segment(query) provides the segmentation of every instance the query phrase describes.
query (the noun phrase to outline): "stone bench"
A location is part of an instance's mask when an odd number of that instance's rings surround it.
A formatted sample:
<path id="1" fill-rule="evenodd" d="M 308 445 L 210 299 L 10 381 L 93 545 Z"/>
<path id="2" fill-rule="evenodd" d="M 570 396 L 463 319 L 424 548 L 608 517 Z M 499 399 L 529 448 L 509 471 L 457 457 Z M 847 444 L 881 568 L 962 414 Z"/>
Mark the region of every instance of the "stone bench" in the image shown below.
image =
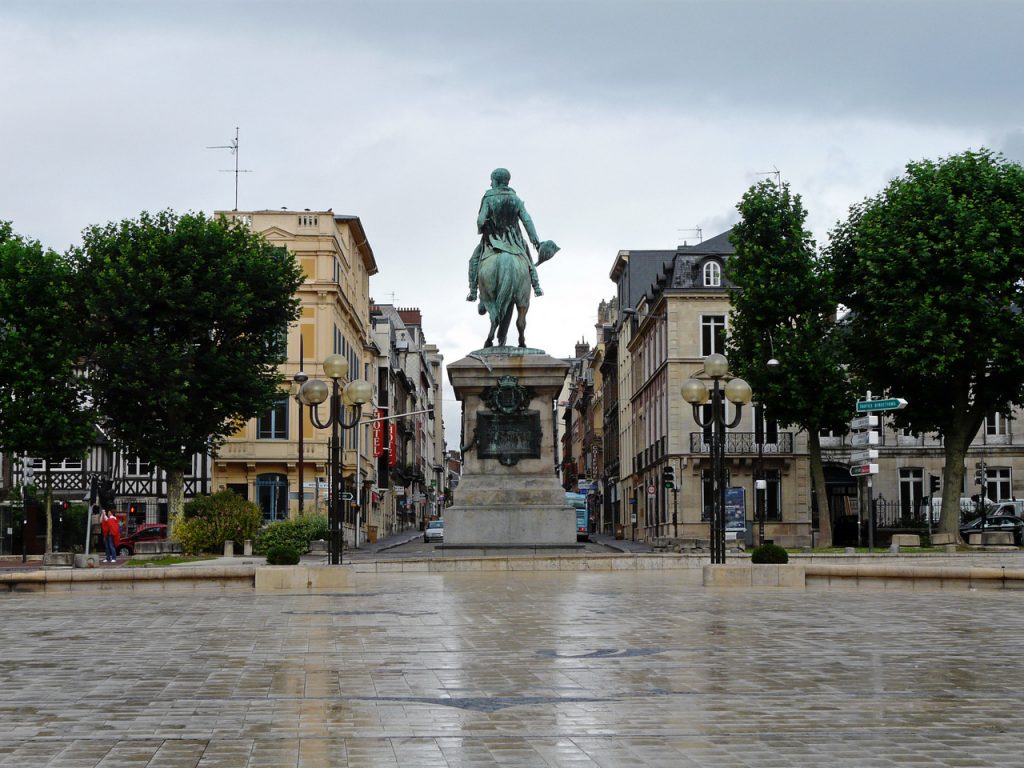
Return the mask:
<path id="1" fill-rule="evenodd" d="M 891 540 L 891 546 L 908 546 L 919 547 L 921 546 L 920 537 L 918 534 L 893 534 Z"/>
<path id="2" fill-rule="evenodd" d="M 975 546 L 1011 546 L 1015 545 L 1013 533 L 1009 531 L 983 531 L 985 532 L 969 533 L 968 544 Z"/>
<path id="3" fill-rule="evenodd" d="M 144 541 L 135 543 L 134 552 L 135 555 L 151 556 L 155 555 L 178 554 L 182 554 L 182 546 L 180 542 L 172 541 Z"/>
<path id="4" fill-rule="evenodd" d="M 42 562 L 43 568 L 64 567 L 74 567 L 74 554 L 69 552 L 51 552 L 44 554 Z"/>
<path id="5" fill-rule="evenodd" d="M 957 534 L 953 533 L 933 533 L 931 537 L 931 542 L 933 546 L 948 545 L 957 545 L 959 542 L 959 538 Z"/>

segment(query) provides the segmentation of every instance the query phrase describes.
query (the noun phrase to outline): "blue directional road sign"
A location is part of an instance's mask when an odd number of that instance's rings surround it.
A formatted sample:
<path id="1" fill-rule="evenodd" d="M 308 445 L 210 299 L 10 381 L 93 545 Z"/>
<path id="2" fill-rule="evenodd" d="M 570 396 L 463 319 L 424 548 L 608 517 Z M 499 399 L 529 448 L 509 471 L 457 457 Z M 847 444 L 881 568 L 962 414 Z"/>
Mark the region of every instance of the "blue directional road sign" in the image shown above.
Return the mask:
<path id="1" fill-rule="evenodd" d="M 861 413 L 868 412 L 895 410 L 900 410 L 906 407 L 907 401 L 902 398 L 889 398 L 885 399 L 876 399 L 856 402 L 856 411 Z"/>

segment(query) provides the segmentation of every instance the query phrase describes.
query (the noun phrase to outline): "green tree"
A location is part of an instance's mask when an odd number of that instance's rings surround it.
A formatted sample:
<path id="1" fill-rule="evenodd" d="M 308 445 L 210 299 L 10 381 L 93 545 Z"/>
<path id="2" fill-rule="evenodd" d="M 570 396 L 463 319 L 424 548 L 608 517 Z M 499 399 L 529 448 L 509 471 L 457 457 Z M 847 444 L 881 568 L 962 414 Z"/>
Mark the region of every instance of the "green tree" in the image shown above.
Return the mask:
<path id="1" fill-rule="evenodd" d="M 14 454 L 24 454 L 46 460 L 46 476 L 36 481 L 44 489 L 46 516 L 46 551 L 51 551 L 53 533 L 51 464 L 66 459 L 81 459 L 95 438 L 94 415 L 87 398 L 83 380 L 75 371 L 83 350 L 79 319 L 73 311 L 73 273 L 67 260 L 36 242 L 14 234 L 9 223 L 0 222 L 0 450 Z"/>
<path id="2" fill-rule="evenodd" d="M 736 250 L 728 263 L 727 274 L 734 287 L 729 291 L 732 305 L 728 351 L 731 367 L 751 385 L 756 400 L 764 404 L 766 414 L 784 426 L 793 426 L 806 430 L 813 485 L 819 513 L 819 541 L 822 546 L 832 546 L 832 532 L 821 453 L 820 429 L 847 432 L 854 396 L 844 365 L 835 321 L 836 309 L 832 276 L 817 257 L 814 239 L 805 227 L 806 213 L 799 195 L 792 195 L 788 184 L 777 186 L 768 179 L 750 188 L 737 206 L 741 218 L 730 236 Z M 766 366 L 772 356 L 778 360 L 778 366 Z"/>
<path id="3" fill-rule="evenodd" d="M 90 385 L 97 407 L 104 416 L 111 436 L 127 450 L 167 471 L 169 514 L 178 515 L 183 507 L 183 478 L 195 453 L 217 448 L 227 437 L 281 396 L 278 366 L 284 360 L 287 325 L 297 319 L 298 303 L 295 293 L 303 279 L 301 269 L 285 249 L 276 247 L 241 223 L 194 213 L 180 215 L 167 211 L 86 229 L 82 247 L 76 250 L 91 349 Z"/>
<path id="4" fill-rule="evenodd" d="M 906 398 L 908 406 L 894 415 L 895 426 L 919 432 L 938 432 L 943 438 L 945 461 L 940 531 L 956 533 L 959 521 L 959 503 L 966 452 L 985 418 L 992 413 L 1008 414 L 1011 407 L 1024 403 L 1024 282 L 1024 169 L 983 148 L 934 161 L 913 162 L 878 195 L 852 207 L 848 219 L 837 226 L 828 249 L 849 314 L 851 362 L 875 392 Z"/>

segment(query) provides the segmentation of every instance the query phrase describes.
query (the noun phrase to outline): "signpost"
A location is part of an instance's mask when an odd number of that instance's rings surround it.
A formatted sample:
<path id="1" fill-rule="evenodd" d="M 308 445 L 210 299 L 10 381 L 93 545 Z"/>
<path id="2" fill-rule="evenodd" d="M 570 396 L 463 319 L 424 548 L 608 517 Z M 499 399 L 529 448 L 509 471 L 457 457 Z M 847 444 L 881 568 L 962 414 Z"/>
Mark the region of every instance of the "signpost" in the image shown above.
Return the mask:
<path id="1" fill-rule="evenodd" d="M 865 464 L 852 465 L 849 471 L 850 475 L 855 477 L 878 474 L 879 469 L 878 464 L 870 463 Z"/>
<path id="2" fill-rule="evenodd" d="M 864 463 L 876 460 L 879 454 L 877 449 L 870 448 L 862 451 L 851 452 L 850 461 L 855 464 Z"/>
<path id="3" fill-rule="evenodd" d="M 879 433 L 873 430 L 869 430 L 852 435 L 851 444 L 858 447 L 879 445 Z"/>
<path id="4" fill-rule="evenodd" d="M 880 444 L 879 434 L 874 428 L 879 427 L 879 417 L 874 413 L 903 409 L 908 405 L 904 398 L 894 397 L 879 399 L 873 399 L 869 390 L 864 399 L 856 403 L 855 411 L 859 414 L 868 414 L 852 419 L 851 429 L 860 431 L 851 438 L 851 444 L 856 447 L 866 448 L 866 450 L 851 452 L 851 460 L 850 475 L 863 480 L 862 491 L 862 499 L 866 500 L 866 513 L 868 517 L 868 550 L 873 551 L 874 525 L 874 503 L 872 497 L 872 476 L 879 473 L 879 465 L 871 461 L 878 458 L 878 451 L 871 447 Z"/>
<path id="5" fill-rule="evenodd" d="M 856 412 L 861 413 L 894 410 L 900 410 L 906 407 L 907 401 L 902 398 L 872 399 L 868 399 L 856 402 Z"/>

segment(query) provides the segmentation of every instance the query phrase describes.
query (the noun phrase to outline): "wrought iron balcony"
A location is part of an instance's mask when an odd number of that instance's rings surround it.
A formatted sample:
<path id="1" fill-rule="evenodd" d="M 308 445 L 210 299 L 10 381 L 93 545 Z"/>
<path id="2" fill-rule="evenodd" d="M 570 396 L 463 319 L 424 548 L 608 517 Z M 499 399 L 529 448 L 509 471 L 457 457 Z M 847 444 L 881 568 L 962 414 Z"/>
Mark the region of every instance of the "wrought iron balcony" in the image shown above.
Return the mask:
<path id="1" fill-rule="evenodd" d="M 759 451 L 765 455 L 793 453 L 793 433 L 783 432 L 777 433 L 776 440 L 772 442 L 765 441 L 759 445 L 755 439 L 755 432 L 727 432 L 725 449 L 728 454 L 745 454 L 756 455 Z M 701 432 L 692 432 L 690 436 L 690 454 L 710 453 L 711 444 L 710 437 Z"/>

